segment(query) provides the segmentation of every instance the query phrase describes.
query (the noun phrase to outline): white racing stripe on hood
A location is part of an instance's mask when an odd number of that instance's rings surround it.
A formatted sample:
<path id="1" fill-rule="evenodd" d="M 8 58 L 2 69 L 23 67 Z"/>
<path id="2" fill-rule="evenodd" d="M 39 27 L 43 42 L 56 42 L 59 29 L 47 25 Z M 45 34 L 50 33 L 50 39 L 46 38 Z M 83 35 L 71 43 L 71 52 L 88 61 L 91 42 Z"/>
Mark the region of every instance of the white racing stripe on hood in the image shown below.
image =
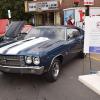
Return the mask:
<path id="1" fill-rule="evenodd" d="M 38 44 L 39 43 L 49 40 L 48 38 L 40 37 L 35 39 L 34 39 L 30 41 L 24 43 L 20 45 L 14 47 L 8 50 L 6 54 L 16 54 L 21 51 L 30 47 Z"/>
<path id="2" fill-rule="evenodd" d="M 13 43 L 6 46 L 1 47 L 0 50 L 0 54 L 4 53 L 6 50 L 16 45 L 18 45 L 22 43 L 27 40 L 31 39 L 35 39 L 35 37 L 34 37 L 32 38 L 31 38 L 24 40 Z"/>

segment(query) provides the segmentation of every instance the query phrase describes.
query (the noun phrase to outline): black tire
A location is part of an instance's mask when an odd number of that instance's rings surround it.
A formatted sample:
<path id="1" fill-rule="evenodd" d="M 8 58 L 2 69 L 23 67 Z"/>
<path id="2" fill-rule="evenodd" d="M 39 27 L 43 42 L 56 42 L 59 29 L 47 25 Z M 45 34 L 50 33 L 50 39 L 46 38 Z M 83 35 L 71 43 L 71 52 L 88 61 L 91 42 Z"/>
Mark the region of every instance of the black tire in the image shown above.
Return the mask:
<path id="1" fill-rule="evenodd" d="M 78 56 L 80 57 L 78 58 L 85 58 L 86 57 L 85 53 L 82 52 L 84 51 L 80 51 Z"/>
<path id="2" fill-rule="evenodd" d="M 55 59 L 52 64 L 49 70 L 46 74 L 46 78 L 49 82 L 53 82 L 57 80 L 59 76 L 60 72 L 61 63 L 60 60 Z"/>

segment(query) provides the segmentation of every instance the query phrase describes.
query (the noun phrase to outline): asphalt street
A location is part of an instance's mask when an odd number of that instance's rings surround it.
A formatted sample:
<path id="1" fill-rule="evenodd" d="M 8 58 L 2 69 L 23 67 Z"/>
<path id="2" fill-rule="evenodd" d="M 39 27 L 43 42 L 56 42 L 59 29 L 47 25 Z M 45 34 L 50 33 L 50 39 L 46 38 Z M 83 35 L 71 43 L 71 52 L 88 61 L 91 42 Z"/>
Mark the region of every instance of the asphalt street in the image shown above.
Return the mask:
<path id="1" fill-rule="evenodd" d="M 78 77 L 79 75 L 88 74 L 90 73 L 89 58 L 87 57 L 84 59 L 85 60 L 76 58 L 71 61 L 63 67 L 61 75 L 57 81 L 53 83 L 48 83 L 50 82 L 45 81 L 44 77 L 37 76 L 31 75 L 19 75 L 17 74 L 5 75 L 2 73 L 0 73 L 0 100 L 100 100 L 100 96 L 95 93 L 91 90 L 78 81 Z M 91 60 L 92 65 L 91 63 L 92 66 L 91 66 L 93 70 L 100 70 L 100 62 L 92 61 Z"/>

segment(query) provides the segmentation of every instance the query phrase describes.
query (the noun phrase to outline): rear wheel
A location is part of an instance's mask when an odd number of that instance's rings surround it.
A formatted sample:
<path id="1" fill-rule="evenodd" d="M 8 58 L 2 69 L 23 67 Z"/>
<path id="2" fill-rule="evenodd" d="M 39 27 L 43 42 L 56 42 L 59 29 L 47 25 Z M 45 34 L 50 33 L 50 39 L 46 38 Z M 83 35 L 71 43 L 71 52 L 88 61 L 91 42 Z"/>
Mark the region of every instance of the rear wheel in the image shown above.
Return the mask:
<path id="1" fill-rule="evenodd" d="M 49 70 L 46 75 L 47 80 L 51 82 L 53 82 L 57 80 L 60 72 L 60 66 L 61 64 L 59 60 L 54 60 Z"/>
<path id="2" fill-rule="evenodd" d="M 79 58 L 85 58 L 86 54 L 84 53 L 82 52 L 84 51 L 80 51 L 79 54 Z"/>

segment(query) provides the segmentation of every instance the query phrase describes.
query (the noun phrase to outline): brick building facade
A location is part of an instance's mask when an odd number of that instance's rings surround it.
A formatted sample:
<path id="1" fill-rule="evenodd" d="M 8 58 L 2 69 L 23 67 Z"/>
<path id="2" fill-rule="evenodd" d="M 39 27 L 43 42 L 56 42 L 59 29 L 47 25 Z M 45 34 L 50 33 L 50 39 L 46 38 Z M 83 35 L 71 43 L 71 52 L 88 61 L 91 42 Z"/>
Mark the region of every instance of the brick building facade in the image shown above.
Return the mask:
<path id="1" fill-rule="evenodd" d="M 62 4 L 63 8 L 66 8 L 74 6 L 73 5 L 74 0 L 62 0 Z M 93 6 L 94 7 L 100 7 L 100 0 L 94 0 L 95 2 Z M 84 0 L 78 0 L 80 1 L 79 6 L 85 6 L 83 4 Z"/>

